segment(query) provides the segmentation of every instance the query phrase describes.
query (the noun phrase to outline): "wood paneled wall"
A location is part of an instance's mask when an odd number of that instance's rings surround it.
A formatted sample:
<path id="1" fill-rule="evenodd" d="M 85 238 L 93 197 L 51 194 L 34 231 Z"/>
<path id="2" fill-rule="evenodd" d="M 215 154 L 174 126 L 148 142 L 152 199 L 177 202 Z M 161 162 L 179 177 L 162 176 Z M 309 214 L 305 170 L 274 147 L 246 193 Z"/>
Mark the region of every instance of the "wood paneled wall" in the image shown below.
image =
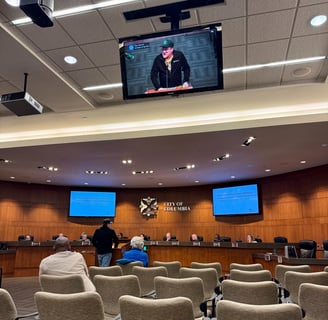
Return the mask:
<path id="1" fill-rule="evenodd" d="M 262 197 L 263 214 L 259 216 L 250 216 L 217 218 L 212 215 L 212 188 L 220 185 L 194 187 L 139 189 L 114 189 L 117 193 L 117 202 L 116 215 L 113 226 L 116 232 L 120 232 L 129 237 L 143 233 L 155 240 L 161 240 L 165 233 L 171 231 L 181 241 L 187 241 L 191 233 L 195 232 L 203 236 L 205 241 L 212 241 L 216 233 L 231 237 L 233 241 L 239 239 L 246 242 L 246 237 L 249 233 L 267 242 L 272 242 L 274 236 L 281 235 L 286 236 L 290 242 L 296 242 L 302 239 L 314 239 L 321 245 L 322 241 L 328 238 L 328 165 L 261 179 L 246 182 L 259 183 Z M 33 234 L 36 241 L 47 241 L 54 235 L 62 232 L 72 240 L 78 239 L 82 230 L 92 235 L 95 229 L 102 223 L 102 219 L 71 219 L 67 217 L 69 197 L 69 187 L 39 185 L 10 182 L 0 182 L 0 241 L 14 241 L 21 234 Z M 149 197 L 157 198 L 159 209 L 155 217 L 143 217 L 139 210 L 140 199 Z M 168 202 L 178 203 L 190 208 L 190 211 L 165 211 Z"/>

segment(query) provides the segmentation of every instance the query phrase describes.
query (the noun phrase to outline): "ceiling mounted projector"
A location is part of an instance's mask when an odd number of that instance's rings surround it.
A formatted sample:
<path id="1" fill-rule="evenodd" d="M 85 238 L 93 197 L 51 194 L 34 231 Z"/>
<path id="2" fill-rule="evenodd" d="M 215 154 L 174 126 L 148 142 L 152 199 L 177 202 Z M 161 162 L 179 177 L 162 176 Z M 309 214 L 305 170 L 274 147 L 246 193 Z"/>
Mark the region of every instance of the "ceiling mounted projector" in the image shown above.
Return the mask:
<path id="1" fill-rule="evenodd" d="M 19 6 L 22 11 L 37 25 L 44 28 L 53 26 L 53 16 L 54 4 L 54 0 L 21 0 Z"/>
<path id="2" fill-rule="evenodd" d="M 8 94 L 0 95 L 0 103 L 4 105 L 7 108 L 18 116 L 24 116 L 28 115 L 41 114 L 43 111 L 43 106 L 33 98 L 30 94 L 26 92 L 27 82 L 27 78 L 28 74 L 25 72 L 24 87 L 24 91 L 12 93 Z"/>

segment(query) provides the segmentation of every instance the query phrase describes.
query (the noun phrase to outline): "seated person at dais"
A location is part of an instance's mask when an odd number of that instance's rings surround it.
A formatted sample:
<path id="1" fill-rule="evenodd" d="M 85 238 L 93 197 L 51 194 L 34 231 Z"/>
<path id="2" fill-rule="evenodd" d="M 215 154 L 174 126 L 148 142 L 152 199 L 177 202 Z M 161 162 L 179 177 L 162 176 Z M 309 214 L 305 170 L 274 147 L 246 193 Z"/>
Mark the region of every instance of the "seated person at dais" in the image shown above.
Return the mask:
<path id="1" fill-rule="evenodd" d="M 80 236 L 80 240 L 82 243 L 83 244 L 87 245 L 91 245 L 91 241 L 89 236 L 88 236 L 86 232 L 82 232 Z"/>
<path id="2" fill-rule="evenodd" d="M 198 234 L 193 233 L 192 235 L 191 233 L 190 240 L 191 241 L 203 241 L 203 237 L 201 236 L 196 235 Z"/>
<path id="3" fill-rule="evenodd" d="M 131 240 L 130 245 L 131 243 L 131 249 L 123 253 L 123 259 L 126 259 L 132 261 L 140 261 L 142 262 L 144 267 L 148 267 L 148 254 L 143 250 L 144 248 L 144 241 L 142 237 L 138 236 L 134 236 Z"/>
<path id="4" fill-rule="evenodd" d="M 78 252 L 72 252 L 69 239 L 66 237 L 59 237 L 55 240 L 54 247 L 55 253 L 43 259 L 40 264 L 39 269 L 39 275 L 45 274 L 49 275 L 53 275 L 57 276 L 64 275 L 78 274 L 82 276 L 84 282 L 85 290 L 88 291 L 95 291 L 95 288 L 89 277 L 88 268 L 86 264 L 85 260 L 82 254 Z"/>

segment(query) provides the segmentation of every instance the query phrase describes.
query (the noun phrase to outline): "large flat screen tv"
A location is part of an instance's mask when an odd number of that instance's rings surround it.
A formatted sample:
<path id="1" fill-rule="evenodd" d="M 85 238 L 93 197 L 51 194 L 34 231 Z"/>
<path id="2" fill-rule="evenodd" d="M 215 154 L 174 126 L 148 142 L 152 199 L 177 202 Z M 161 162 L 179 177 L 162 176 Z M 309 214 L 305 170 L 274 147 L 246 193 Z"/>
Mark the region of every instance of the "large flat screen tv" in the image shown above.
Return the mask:
<path id="1" fill-rule="evenodd" d="M 213 212 L 214 216 L 245 215 L 255 215 L 260 214 L 260 206 L 258 184 L 248 184 L 246 185 L 242 185 L 226 187 L 215 188 L 212 190 Z"/>
<path id="2" fill-rule="evenodd" d="M 202 26 L 196 27 L 150 34 L 119 39 L 121 68 L 121 72 L 123 85 L 123 99 L 130 99 L 187 93 L 223 89 L 222 56 L 222 35 L 221 24 Z M 173 48 L 173 58 L 165 60 L 162 56 L 166 54 L 165 59 L 169 54 L 170 48 Z"/>
<path id="3" fill-rule="evenodd" d="M 100 217 L 104 218 L 111 217 L 115 217 L 116 211 L 116 192 L 94 191 L 70 191 L 69 211 L 68 216 L 71 217 Z"/>

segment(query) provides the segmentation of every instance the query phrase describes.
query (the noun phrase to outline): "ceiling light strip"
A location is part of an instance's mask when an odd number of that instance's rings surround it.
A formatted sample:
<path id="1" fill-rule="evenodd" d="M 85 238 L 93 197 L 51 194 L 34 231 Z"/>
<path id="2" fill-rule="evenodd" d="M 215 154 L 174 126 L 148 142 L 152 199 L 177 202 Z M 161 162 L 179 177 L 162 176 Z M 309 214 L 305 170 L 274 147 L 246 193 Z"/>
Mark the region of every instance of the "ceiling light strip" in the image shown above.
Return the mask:
<path id="1" fill-rule="evenodd" d="M 244 71 L 252 70 L 269 67 L 274 67 L 286 65 L 299 64 L 305 63 L 318 61 L 326 59 L 326 56 L 318 56 L 314 57 L 298 59 L 274 62 L 263 64 L 251 65 L 247 66 L 237 67 L 227 68 L 223 69 L 223 73 L 230 73 Z"/>
<path id="2" fill-rule="evenodd" d="M 62 10 L 54 11 L 52 16 L 56 18 L 66 16 L 83 13 L 94 10 L 99 9 L 125 4 L 131 2 L 136 2 L 136 0 L 113 0 L 109 1 L 106 1 L 95 4 L 80 6 Z M 12 22 L 14 25 L 18 25 L 27 23 L 31 22 L 31 19 L 27 17 L 23 17 L 25 18 L 21 18 L 13 20 Z"/>

